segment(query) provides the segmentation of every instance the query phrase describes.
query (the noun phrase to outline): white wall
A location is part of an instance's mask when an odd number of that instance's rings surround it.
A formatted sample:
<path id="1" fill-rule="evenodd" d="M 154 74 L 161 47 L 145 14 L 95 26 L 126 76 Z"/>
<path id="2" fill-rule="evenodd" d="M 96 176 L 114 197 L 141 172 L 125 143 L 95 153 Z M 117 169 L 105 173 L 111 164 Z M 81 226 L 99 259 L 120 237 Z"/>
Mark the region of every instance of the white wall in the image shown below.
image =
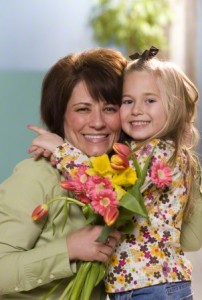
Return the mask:
<path id="1" fill-rule="evenodd" d="M 91 31 L 88 25 L 89 10 L 91 1 L 85 0 L 0 0 L 0 70 L 42 70 L 46 69 L 61 57 L 68 53 L 82 50 L 93 46 L 94 44 L 92 40 Z"/>
<path id="2" fill-rule="evenodd" d="M 35 134 L 26 130 L 26 125 L 30 123 L 39 124 L 39 108 L 41 83 L 45 72 L 52 65 L 60 58 L 72 52 L 84 50 L 96 46 L 92 39 L 91 29 L 88 25 L 88 19 L 91 1 L 86 0 L 0 0 L 0 140 L 0 182 L 10 175 L 16 163 L 28 156 L 27 149 Z"/>

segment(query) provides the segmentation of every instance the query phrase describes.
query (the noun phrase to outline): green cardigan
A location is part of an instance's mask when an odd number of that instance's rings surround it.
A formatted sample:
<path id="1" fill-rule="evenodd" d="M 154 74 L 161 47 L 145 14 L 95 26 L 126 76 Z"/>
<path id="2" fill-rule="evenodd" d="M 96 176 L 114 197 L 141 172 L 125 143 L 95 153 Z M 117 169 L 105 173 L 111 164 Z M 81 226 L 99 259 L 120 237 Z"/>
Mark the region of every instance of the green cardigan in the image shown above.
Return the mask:
<path id="1" fill-rule="evenodd" d="M 63 232 L 57 229 L 55 235 L 52 234 L 51 220 L 54 216 L 55 212 L 61 204 L 57 202 L 52 206 L 49 212 L 49 219 L 45 222 L 32 222 L 31 215 L 35 207 L 53 198 L 66 195 L 66 191 L 62 190 L 60 186 L 61 176 L 57 170 L 51 166 L 44 158 L 37 161 L 30 159 L 25 160 L 18 164 L 15 169 L 13 175 L 0 185 L 0 299 L 31 299 L 35 300 L 40 299 L 45 295 L 58 280 L 65 278 L 68 280 L 76 271 L 76 262 L 69 262 L 65 236 L 86 225 L 81 210 L 77 206 L 71 205 L 69 218 L 67 223 Z M 193 213 L 188 222 L 183 224 L 182 237 L 182 245 L 185 251 L 196 251 L 202 246 L 202 194 L 197 181 L 194 193 L 194 199 L 196 203 Z M 103 286 L 98 288 L 92 296 L 92 300 L 99 300 L 105 298 Z M 53 297 L 48 298 L 54 300 L 58 299 L 65 286 L 66 282 Z M 61 228 L 62 220 L 62 213 L 56 220 L 56 226 Z"/>
<path id="2" fill-rule="evenodd" d="M 0 185 L 0 299 L 31 299 L 35 300 L 40 299 L 44 296 L 59 279 L 67 278 L 67 280 L 54 296 L 48 298 L 56 300 L 64 289 L 68 280 L 76 271 L 76 263 L 69 261 L 66 243 L 66 236 L 78 229 L 85 226 L 85 220 L 79 207 L 75 205 L 71 205 L 69 218 L 63 232 L 59 228 L 53 236 L 52 232 L 51 221 L 61 202 L 57 202 L 51 206 L 47 222 L 36 222 L 32 221 L 31 214 L 35 207 L 55 197 L 68 195 L 66 191 L 61 189 L 60 184 L 62 178 L 57 170 L 51 166 L 52 165 L 43 158 L 37 161 L 30 159 L 25 160 L 18 164 L 15 169 L 13 175 Z M 103 299 L 104 288 L 102 287 L 93 294 L 92 299 L 96 300 Z M 62 214 L 57 217 L 55 222 L 56 226 L 61 229 L 62 220 Z"/>

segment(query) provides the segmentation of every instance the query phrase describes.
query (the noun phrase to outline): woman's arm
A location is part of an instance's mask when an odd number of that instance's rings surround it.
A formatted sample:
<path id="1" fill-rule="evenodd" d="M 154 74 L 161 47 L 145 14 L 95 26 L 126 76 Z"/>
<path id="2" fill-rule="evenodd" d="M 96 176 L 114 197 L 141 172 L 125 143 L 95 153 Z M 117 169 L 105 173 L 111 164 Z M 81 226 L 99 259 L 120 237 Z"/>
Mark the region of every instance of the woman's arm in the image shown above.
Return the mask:
<path id="1" fill-rule="evenodd" d="M 96 243 L 95 240 L 100 233 L 102 228 L 98 226 L 81 228 L 86 226 L 84 217 L 79 207 L 75 205 L 71 205 L 70 212 L 64 231 L 61 230 L 63 222 L 63 215 L 59 215 L 55 221 L 56 225 L 56 231 L 54 236 L 51 224 L 56 212 L 60 207 L 60 202 L 56 202 L 56 206 L 51 206 L 49 210 L 49 215 L 47 221 L 34 222 L 31 217 L 32 213 L 36 206 L 44 203 L 53 198 L 66 195 L 66 191 L 60 188 L 61 175 L 44 159 L 36 160 L 28 159 L 18 165 L 13 175 L 4 182 L 0 188 L 0 291 L 0 295 L 30 290 L 49 283 L 58 279 L 71 277 L 76 271 L 76 260 L 94 260 L 106 262 L 114 249 L 117 241 L 120 237 L 118 232 L 111 233 L 110 245 Z"/>
<path id="2" fill-rule="evenodd" d="M 38 205 L 43 203 L 49 199 L 63 193 L 58 184 L 58 176 L 51 170 L 55 170 L 44 161 L 46 160 L 36 162 L 30 159 L 25 161 L 18 165 L 13 175 L 1 184 L 0 191 L 0 280 L 0 294 L 29 290 L 57 279 L 72 276 L 74 266 L 69 263 L 66 241 L 66 236 L 61 235 L 57 238 L 53 238 L 50 229 L 44 229 L 48 224 L 43 222 L 37 223 L 33 222 L 31 216 L 33 209 Z"/>
<path id="3" fill-rule="evenodd" d="M 199 174 L 195 180 L 194 179 L 193 186 L 191 195 L 191 199 L 193 202 L 193 207 L 189 216 L 184 220 L 182 225 L 181 240 L 181 244 L 184 251 L 196 251 L 200 249 L 202 245 L 202 173 L 201 168 L 199 163 Z"/>

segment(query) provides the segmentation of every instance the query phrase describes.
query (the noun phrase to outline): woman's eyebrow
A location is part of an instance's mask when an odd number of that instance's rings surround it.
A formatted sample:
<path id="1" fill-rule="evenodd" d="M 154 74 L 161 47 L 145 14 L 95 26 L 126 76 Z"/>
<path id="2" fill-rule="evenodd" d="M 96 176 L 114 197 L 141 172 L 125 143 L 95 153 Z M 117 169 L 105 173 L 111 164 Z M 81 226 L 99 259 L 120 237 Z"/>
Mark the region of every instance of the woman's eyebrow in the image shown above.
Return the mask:
<path id="1" fill-rule="evenodd" d="M 86 102 L 80 102 L 73 104 L 73 108 L 74 106 L 83 105 L 90 106 L 93 104 Z"/>

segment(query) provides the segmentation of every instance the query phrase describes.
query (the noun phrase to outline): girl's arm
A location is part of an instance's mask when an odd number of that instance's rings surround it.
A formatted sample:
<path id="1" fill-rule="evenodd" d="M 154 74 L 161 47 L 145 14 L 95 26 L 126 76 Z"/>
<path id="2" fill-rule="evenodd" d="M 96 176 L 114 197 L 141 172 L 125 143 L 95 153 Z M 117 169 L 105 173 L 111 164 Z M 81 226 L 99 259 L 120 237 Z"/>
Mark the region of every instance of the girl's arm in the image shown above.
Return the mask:
<path id="1" fill-rule="evenodd" d="M 32 125 L 28 125 L 27 127 L 38 134 L 38 136 L 33 139 L 31 146 L 28 150 L 28 153 L 35 153 L 31 156 L 35 159 L 37 159 L 42 156 L 49 158 L 50 156 L 51 163 L 52 161 L 54 165 L 54 158 L 52 155 L 54 149 L 65 142 L 64 141 L 59 135 L 50 132 L 44 129 L 37 126 Z"/>
<path id="2" fill-rule="evenodd" d="M 34 152 L 32 158 L 38 159 L 41 155 L 47 158 L 50 157 L 51 163 L 57 167 L 60 171 L 64 173 L 69 172 L 73 168 L 81 164 L 88 164 L 88 157 L 84 154 L 78 149 L 76 148 L 66 140 L 65 142 L 61 137 L 44 129 L 37 126 L 29 125 L 28 124 L 28 128 L 32 130 L 39 135 L 33 139 L 32 145 L 28 150 L 29 153 Z"/>

